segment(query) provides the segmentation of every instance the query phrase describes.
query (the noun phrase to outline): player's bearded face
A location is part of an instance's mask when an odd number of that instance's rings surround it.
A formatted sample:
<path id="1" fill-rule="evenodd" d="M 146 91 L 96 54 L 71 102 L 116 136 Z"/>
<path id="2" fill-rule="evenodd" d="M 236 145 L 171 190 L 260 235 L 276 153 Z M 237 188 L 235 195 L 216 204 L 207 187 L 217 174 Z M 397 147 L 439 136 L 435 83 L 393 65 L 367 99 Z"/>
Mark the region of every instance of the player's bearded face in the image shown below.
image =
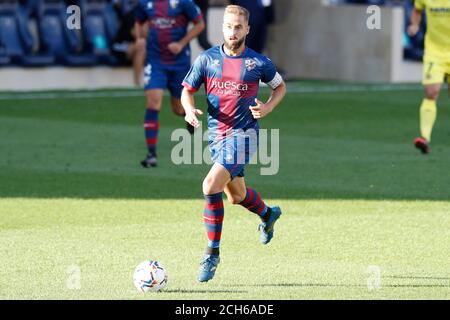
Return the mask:
<path id="1" fill-rule="evenodd" d="M 234 51 L 242 47 L 241 46 L 245 43 L 246 37 L 249 31 L 249 27 L 243 16 L 232 14 L 225 14 L 223 27 L 224 43 L 227 49 Z"/>
<path id="2" fill-rule="evenodd" d="M 225 46 L 229 49 L 234 51 L 235 50 L 239 49 L 245 41 L 246 36 L 245 38 L 245 36 L 240 39 L 239 39 L 236 37 L 224 38 Z"/>

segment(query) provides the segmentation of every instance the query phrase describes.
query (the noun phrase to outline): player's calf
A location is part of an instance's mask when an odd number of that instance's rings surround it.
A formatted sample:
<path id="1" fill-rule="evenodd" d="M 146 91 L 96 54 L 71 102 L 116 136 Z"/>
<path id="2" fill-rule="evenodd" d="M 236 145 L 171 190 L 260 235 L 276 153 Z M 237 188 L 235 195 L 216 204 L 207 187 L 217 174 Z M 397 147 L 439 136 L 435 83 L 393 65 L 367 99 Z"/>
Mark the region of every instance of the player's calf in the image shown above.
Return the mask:
<path id="1" fill-rule="evenodd" d="M 270 211 L 270 207 L 267 206 L 263 200 L 260 194 L 255 190 L 251 188 L 247 187 L 245 196 L 239 204 L 247 209 L 252 212 L 258 215 L 261 219 L 263 221 L 266 219 Z"/>
<path id="2" fill-rule="evenodd" d="M 151 108 L 147 108 L 145 113 L 144 128 L 147 147 L 148 152 L 146 158 L 140 162 L 144 168 L 155 167 L 157 164 L 156 148 L 157 146 L 159 130 L 160 126 L 159 121 L 159 111 Z"/>
<path id="3" fill-rule="evenodd" d="M 205 256 L 201 265 L 198 280 L 202 282 L 208 281 L 213 278 L 218 264 L 220 262 L 219 255 L 220 242 L 221 238 L 224 215 L 224 209 L 223 207 L 222 192 L 214 194 L 205 195 L 205 204 L 203 216 L 204 223 L 208 239 L 208 245 L 206 249 Z"/>
<path id="4" fill-rule="evenodd" d="M 235 205 L 239 204 L 244 200 L 245 196 L 246 195 L 236 194 L 227 194 L 227 198 L 229 203 Z"/>

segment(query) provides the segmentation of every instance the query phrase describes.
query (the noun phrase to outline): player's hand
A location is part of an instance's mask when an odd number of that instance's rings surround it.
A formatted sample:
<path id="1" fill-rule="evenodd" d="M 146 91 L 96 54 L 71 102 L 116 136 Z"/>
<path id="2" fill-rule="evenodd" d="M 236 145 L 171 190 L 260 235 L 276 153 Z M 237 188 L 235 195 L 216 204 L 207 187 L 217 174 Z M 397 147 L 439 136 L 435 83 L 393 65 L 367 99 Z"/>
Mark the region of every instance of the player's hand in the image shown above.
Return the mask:
<path id="1" fill-rule="evenodd" d="M 177 55 L 182 51 L 183 47 L 183 45 L 178 42 L 173 42 L 168 45 L 168 49 L 175 55 Z"/>
<path id="2" fill-rule="evenodd" d="M 414 37 L 418 32 L 420 28 L 420 26 L 415 24 L 412 24 L 408 26 L 407 32 L 410 37 Z"/>
<path id="3" fill-rule="evenodd" d="M 199 123 L 198 116 L 202 115 L 203 113 L 201 110 L 197 109 L 190 109 L 190 110 L 186 112 L 185 119 L 185 121 L 189 123 L 191 125 L 196 128 L 199 127 Z"/>
<path id="4" fill-rule="evenodd" d="M 145 50 L 146 46 L 146 39 L 144 38 L 138 38 L 136 41 L 136 48 L 139 50 Z"/>
<path id="5" fill-rule="evenodd" d="M 255 106 L 251 106 L 249 107 L 251 111 L 254 118 L 255 119 L 259 119 L 264 117 L 272 111 L 270 107 L 260 101 L 256 98 L 255 100 L 256 104 Z"/>

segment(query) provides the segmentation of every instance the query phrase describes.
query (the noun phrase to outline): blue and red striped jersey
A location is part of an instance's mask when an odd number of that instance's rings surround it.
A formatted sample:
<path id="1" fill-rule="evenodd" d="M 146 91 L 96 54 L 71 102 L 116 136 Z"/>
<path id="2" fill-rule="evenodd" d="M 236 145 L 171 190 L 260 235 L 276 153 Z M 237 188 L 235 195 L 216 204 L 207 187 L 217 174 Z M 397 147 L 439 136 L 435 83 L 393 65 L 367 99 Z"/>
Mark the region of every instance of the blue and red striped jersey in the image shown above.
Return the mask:
<path id="1" fill-rule="evenodd" d="M 202 13 L 192 0 L 140 0 L 135 11 L 136 21 L 141 24 L 148 22 L 149 30 L 147 41 L 147 59 L 158 62 L 164 65 L 170 65 L 179 66 L 188 64 L 189 66 L 191 61 L 189 44 L 178 55 L 174 55 L 168 48 L 168 44 L 181 40 L 186 35 L 189 22 L 196 23 L 202 19 Z"/>
<path id="2" fill-rule="evenodd" d="M 252 128 L 257 130 L 259 128 L 257 120 L 253 118 L 249 107 L 256 105 L 255 100 L 258 94 L 260 81 L 269 84 L 273 89 L 280 83 L 281 77 L 277 72 L 275 66 L 271 60 L 247 47 L 240 56 L 228 56 L 224 51 L 222 46 L 216 46 L 204 52 L 197 58 L 183 82 L 183 86 L 194 93 L 204 84 L 207 97 L 208 109 L 208 126 L 210 137 L 225 136 L 230 130 L 237 129 L 246 130 Z"/>

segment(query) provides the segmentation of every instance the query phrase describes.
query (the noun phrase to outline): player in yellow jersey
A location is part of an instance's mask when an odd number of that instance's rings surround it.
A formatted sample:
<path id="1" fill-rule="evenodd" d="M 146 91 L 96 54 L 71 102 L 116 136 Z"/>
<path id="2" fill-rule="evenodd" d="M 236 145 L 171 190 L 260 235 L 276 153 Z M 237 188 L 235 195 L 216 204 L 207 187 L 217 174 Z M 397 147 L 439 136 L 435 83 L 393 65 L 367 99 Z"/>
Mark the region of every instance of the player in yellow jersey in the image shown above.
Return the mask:
<path id="1" fill-rule="evenodd" d="M 425 154 L 430 152 L 429 144 L 431 140 L 431 134 L 436 118 L 437 109 L 436 104 L 443 83 L 446 76 L 449 84 L 449 95 L 450 93 L 450 0 L 415 0 L 415 6 L 411 16 L 411 23 L 408 28 L 408 33 L 411 37 L 417 34 L 421 20 L 422 13 L 425 9 L 427 18 L 427 30 L 425 40 L 425 50 L 423 62 L 423 83 L 425 90 L 425 97 L 422 102 L 420 109 L 420 126 L 421 136 L 414 140 L 414 145 Z"/>

